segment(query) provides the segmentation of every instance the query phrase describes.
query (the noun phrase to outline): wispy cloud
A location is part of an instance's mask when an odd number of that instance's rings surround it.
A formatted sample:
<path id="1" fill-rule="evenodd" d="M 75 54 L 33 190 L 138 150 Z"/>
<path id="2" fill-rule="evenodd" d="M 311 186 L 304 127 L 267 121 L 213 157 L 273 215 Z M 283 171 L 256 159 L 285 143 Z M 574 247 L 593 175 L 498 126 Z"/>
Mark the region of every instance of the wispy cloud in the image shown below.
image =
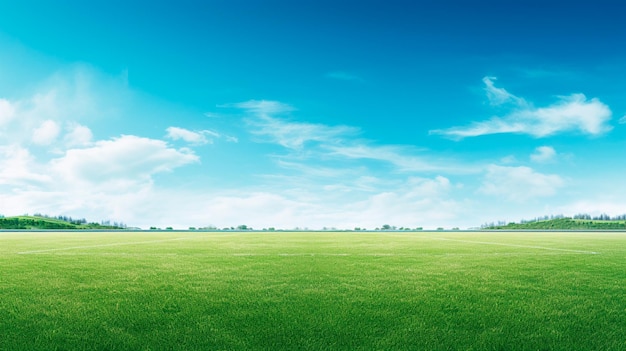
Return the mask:
<path id="1" fill-rule="evenodd" d="M 350 145 L 332 145 L 326 147 L 332 155 L 339 156 L 351 159 L 367 159 L 380 161 L 389 163 L 395 166 L 401 171 L 432 171 L 445 169 L 445 167 L 440 165 L 438 166 L 431 163 L 422 158 L 408 154 L 401 147 L 385 145 L 386 146 L 371 146 L 363 143 Z"/>
<path id="2" fill-rule="evenodd" d="M 619 119 L 618 123 L 621 124 L 626 124 L 626 115 L 624 116 L 623 117 Z"/>
<path id="3" fill-rule="evenodd" d="M 347 126 L 332 126 L 302 122 L 296 122 L 286 121 L 270 117 L 266 117 L 249 122 L 255 128 L 251 133 L 268 138 L 268 141 L 276 143 L 290 149 L 301 149 L 307 142 L 336 143 L 344 136 L 358 133 L 359 129 Z"/>
<path id="4" fill-rule="evenodd" d="M 256 101 L 254 100 L 233 105 L 235 106 L 244 109 L 253 114 L 254 118 L 248 119 L 248 124 L 251 128 L 251 133 L 263 137 L 268 142 L 275 143 L 289 149 L 297 150 L 302 149 L 305 144 L 310 142 L 325 143 L 338 143 L 345 137 L 349 135 L 355 135 L 359 133 L 359 129 L 347 126 L 329 126 L 324 124 L 320 124 L 292 121 L 273 117 L 272 115 L 296 110 L 289 105 L 273 101 Z"/>
<path id="5" fill-rule="evenodd" d="M 499 88 L 495 86 L 494 81 L 498 79 L 495 77 L 484 77 L 482 81 L 486 84 L 484 89 L 486 93 L 491 105 L 496 106 L 511 103 L 517 106 L 523 106 L 527 105 L 525 100 L 514 95 L 509 92 L 503 88 Z"/>
<path id="6" fill-rule="evenodd" d="M 530 155 L 530 157 L 531 161 L 541 163 L 545 163 L 554 160 L 555 156 L 556 156 L 556 152 L 554 148 L 549 146 L 541 146 L 536 148 L 534 153 Z"/>
<path id="7" fill-rule="evenodd" d="M 187 142 L 192 144 L 201 145 L 209 143 L 212 143 L 212 139 L 209 137 L 219 138 L 220 134 L 216 132 L 208 130 L 194 131 L 178 127 L 169 127 L 166 129 L 167 133 L 166 137 L 173 140 L 183 140 Z"/>
<path id="8" fill-rule="evenodd" d="M 295 110 L 295 108 L 288 104 L 282 103 L 277 101 L 265 100 L 251 100 L 232 104 L 219 105 L 218 107 L 232 107 L 236 108 L 243 109 L 256 114 L 261 117 L 265 117 L 270 115 L 279 114 L 290 112 Z"/>
<path id="9" fill-rule="evenodd" d="M 297 152 L 299 156 L 306 155 L 307 157 L 314 156 L 321 160 L 336 159 L 369 160 L 384 162 L 394 167 L 396 171 L 407 172 L 417 172 L 448 171 L 458 173 L 478 172 L 478 169 L 451 161 L 432 161 L 425 155 L 419 155 L 416 149 L 412 147 L 397 145 L 375 145 L 375 142 L 358 138 L 361 133 L 359 128 L 343 125 L 333 126 L 288 120 L 284 118 L 275 117 L 271 115 L 296 110 L 289 105 L 278 102 L 266 101 L 250 101 L 250 102 L 235 104 L 234 106 L 245 108 L 255 117 L 247 120 L 252 134 L 264 137 L 263 141 L 280 145 L 291 151 Z"/>
<path id="10" fill-rule="evenodd" d="M 455 139 L 493 134 L 507 133 L 526 134 L 539 138 L 567 132 L 577 132 L 590 135 L 600 135 L 607 132 L 612 128 L 607 123 L 612 116 L 609 107 L 596 98 L 588 99 L 582 94 L 575 94 L 568 96 L 563 96 L 555 103 L 546 107 L 535 108 L 528 104 L 523 99 L 515 97 L 503 89 L 498 88 L 493 85 L 493 79 L 488 77 L 484 79 L 488 96 L 492 104 L 501 104 L 508 101 L 516 103 L 516 107 L 512 109 L 510 113 L 501 117 L 493 117 L 487 121 L 474 122 L 467 126 L 435 130 L 431 130 L 430 134 L 442 135 Z"/>
<path id="11" fill-rule="evenodd" d="M 360 77 L 350 73 L 343 71 L 334 71 L 326 74 L 326 77 L 329 78 L 338 80 L 349 81 L 360 82 L 364 82 L 364 79 Z"/>

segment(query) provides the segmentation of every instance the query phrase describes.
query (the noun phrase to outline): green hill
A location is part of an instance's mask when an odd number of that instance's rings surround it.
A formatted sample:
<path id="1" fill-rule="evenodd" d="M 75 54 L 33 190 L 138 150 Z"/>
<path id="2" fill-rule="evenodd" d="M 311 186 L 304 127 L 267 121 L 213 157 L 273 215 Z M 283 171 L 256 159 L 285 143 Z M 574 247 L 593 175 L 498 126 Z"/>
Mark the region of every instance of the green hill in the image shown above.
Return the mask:
<path id="1" fill-rule="evenodd" d="M 101 225 L 97 223 L 81 223 L 79 224 L 55 218 L 42 217 L 38 216 L 16 216 L 10 217 L 0 218 L 0 229 L 31 230 L 47 229 L 54 230 L 77 230 L 100 229 L 124 229 L 120 227 L 108 225 Z"/>
<path id="2" fill-rule="evenodd" d="M 583 219 L 561 218 L 556 219 L 542 220 L 520 223 L 509 223 L 506 225 L 494 225 L 486 226 L 482 229 L 493 230 L 576 230 L 626 230 L 626 221 L 622 220 L 597 220 Z"/>

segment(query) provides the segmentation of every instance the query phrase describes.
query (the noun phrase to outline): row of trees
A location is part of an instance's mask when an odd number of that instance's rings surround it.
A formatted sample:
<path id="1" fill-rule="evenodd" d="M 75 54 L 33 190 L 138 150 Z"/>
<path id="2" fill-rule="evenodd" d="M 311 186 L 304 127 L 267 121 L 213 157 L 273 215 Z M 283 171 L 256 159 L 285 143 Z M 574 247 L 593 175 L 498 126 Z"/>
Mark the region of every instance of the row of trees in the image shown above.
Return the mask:
<path id="1" fill-rule="evenodd" d="M 71 224 L 78 225 L 85 225 L 90 224 L 92 225 L 97 224 L 96 222 L 88 223 L 88 221 L 84 218 L 75 219 L 70 216 L 59 215 L 57 216 L 50 216 L 46 214 L 36 213 L 32 216 L 43 218 L 60 220 Z M 106 227 L 127 228 L 127 225 L 122 222 L 113 221 L 107 220 L 103 220 L 98 224 Z"/>
<path id="2" fill-rule="evenodd" d="M 593 216 L 593 217 L 588 214 L 578 214 L 573 216 L 573 219 L 593 220 L 608 221 L 626 221 L 626 214 L 619 215 L 617 216 L 613 216 L 613 217 L 606 214 L 602 214 L 598 216 Z"/>
<path id="3" fill-rule="evenodd" d="M 46 214 L 36 213 L 32 215 L 35 217 L 39 217 L 49 219 L 54 219 L 59 220 L 73 224 L 77 225 L 86 224 L 87 222 L 88 221 L 84 218 L 78 219 L 71 218 L 73 217 L 59 215 L 57 216 L 50 216 Z"/>
<path id="4" fill-rule="evenodd" d="M 251 231 L 255 229 L 247 225 L 240 225 L 236 227 L 229 227 L 219 228 L 214 226 L 198 227 L 190 227 L 187 229 L 194 231 L 242 231 Z M 383 226 L 374 228 L 375 231 L 419 231 L 423 230 L 423 227 L 409 228 L 411 227 L 400 227 L 384 224 Z M 262 231 L 292 230 L 298 231 L 303 230 L 309 230 L 309 228 L 302 228 L 298 227 L 290 229 L 277 229 L 274 227 L 269 227 L 267 228 L 263 228 Z M 335 227 L 323 227 L 321 231 L 329 231 L 346 230 L 344 229 L 339 229 Z M 362 227 L 355 227 L 352 231 L 366 231 L 369 229 Z M 163 230 L 163 229 L 152 225 L 149 230 Z M 173 227 L 166 227 L 165 230 L 173 230 Z M 444 230 L 443 226 L 436 229 L 439 230 Z M 456 227 L 451 230 L 460 230 Z"/>
<path id="5" fill-rule="evenodd" d="M 580 220 L 586 220 L 609 221 L 621 221 L 626 220 L 626 214 L 619 215 L 615 216 L 611 216 L 607 214 L 602 214 L 595 216 L 588 214 L 581 213 L 575 215 L 571 217 L 567 217 L 561 214 L 553 215 L 548 216 L 548 215 L 527 220 L 524 219 L 519 222 L 522 223 L 528 223 L 558 219 L 569 218 Z M 499 225 L 503 222 L 498 222 Z"/>
<path id="6" fill-rule="evenodd" d="M 626 229 L 626 215 L 615 216 L 613 217 L 607 215 L 593 216 L 586 214 L 581 214 L 571 217 L 567 217 L 560 215 L 539 217 L 532 220 L 523 220 L 518 223 L 510 223 L 502 222 L 485 224 L 480 227 L 483 229 L 501 229 L 552 230 L 613 230 L 617 229 L 621 230 Z"/>

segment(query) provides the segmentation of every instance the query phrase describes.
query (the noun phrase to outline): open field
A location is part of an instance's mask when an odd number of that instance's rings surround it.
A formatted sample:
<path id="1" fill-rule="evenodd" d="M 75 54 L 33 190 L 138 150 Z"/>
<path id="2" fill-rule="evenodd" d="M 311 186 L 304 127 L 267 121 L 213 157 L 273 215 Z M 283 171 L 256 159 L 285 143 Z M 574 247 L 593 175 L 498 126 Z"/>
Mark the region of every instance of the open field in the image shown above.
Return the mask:
<path id="1" fill-rule="evenodd" d="M 368 233 L 104 232 L 1 232 L 0 237 L 0 350 L 399 350 L 626 350 L 626 232 L 558 233 L 462 232 Z"/>

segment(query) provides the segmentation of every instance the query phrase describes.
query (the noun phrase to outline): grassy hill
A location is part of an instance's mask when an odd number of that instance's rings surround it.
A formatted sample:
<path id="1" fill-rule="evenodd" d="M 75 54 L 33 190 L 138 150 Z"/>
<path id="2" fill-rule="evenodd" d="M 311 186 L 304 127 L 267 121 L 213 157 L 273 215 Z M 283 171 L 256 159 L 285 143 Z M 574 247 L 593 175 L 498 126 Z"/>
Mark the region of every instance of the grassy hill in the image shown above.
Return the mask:
<path id="1" fill-rule="evenodd" d="M 10 217 L 0 218 L 0 229 L 33 230 L 43 229 L 60 230 L 76 230 L 99 229 L 124 229 L 120 227 L 108 225 L 101 225 L 97 223 L 83 223 L 79 224 L 66 221 L 60 219 L 36 216 L 16 216 Z"/>
<path id="2" fill-rule="evenodd" d="M 626 230 L 626 221 L 622 220 L 597 220 L 583 219 L 561 218 L 544 220 L 521 223 L 509 223 L 506 225 L 499 225 L 487 226 L 482 229 L 526 230 L 619 230 L 621 229 Z"/>

